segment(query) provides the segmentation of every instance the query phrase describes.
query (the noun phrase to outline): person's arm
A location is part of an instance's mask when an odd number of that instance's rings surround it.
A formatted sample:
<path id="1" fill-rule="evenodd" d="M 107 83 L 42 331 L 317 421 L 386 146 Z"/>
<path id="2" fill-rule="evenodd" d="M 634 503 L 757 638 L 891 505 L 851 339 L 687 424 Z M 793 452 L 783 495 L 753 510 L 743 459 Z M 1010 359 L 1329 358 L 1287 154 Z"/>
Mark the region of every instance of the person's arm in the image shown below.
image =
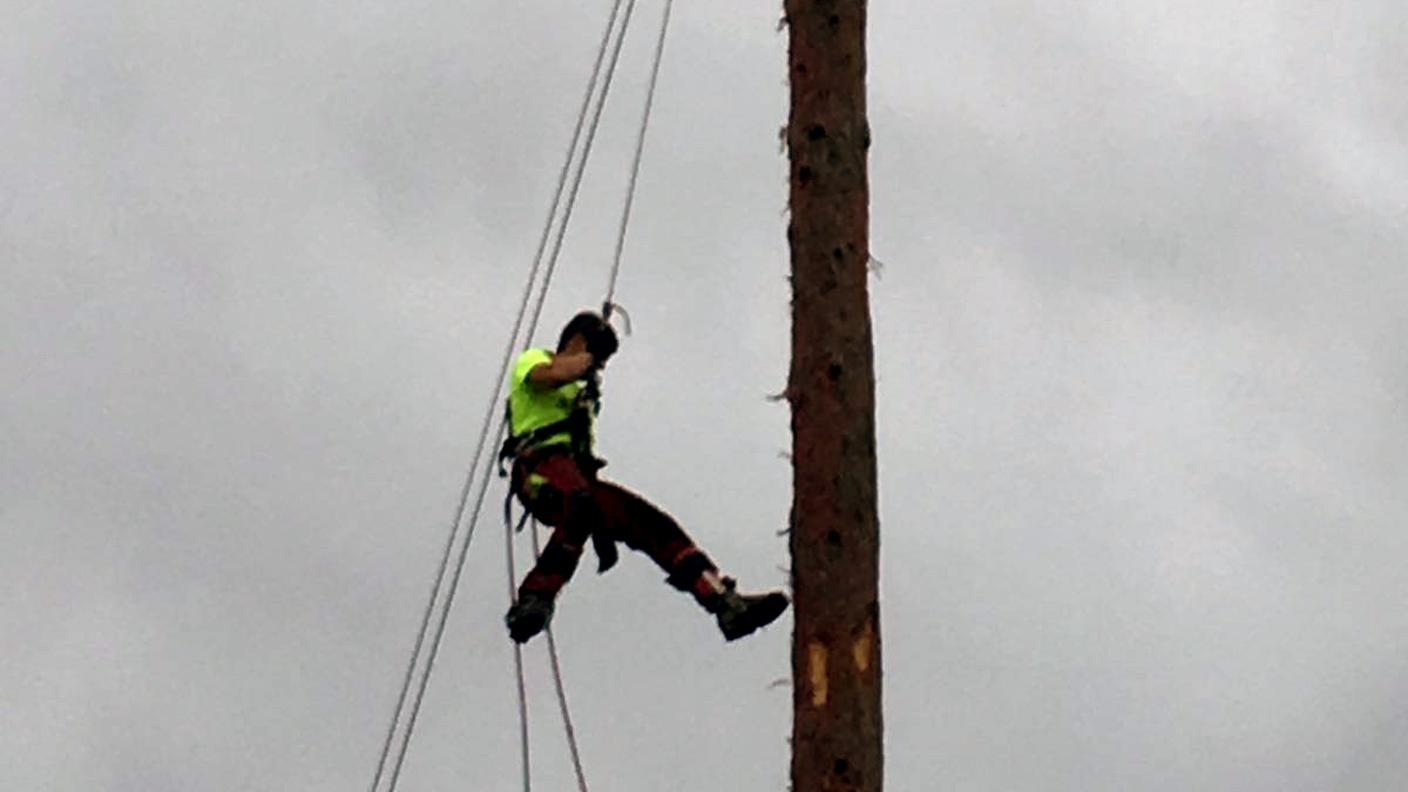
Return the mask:
<path id="1" fill-rule="evenodd" d="M 551 361 L 539 364 L 530 370 L 526 378 L 529 383 L 539 388 L 556 388 L 568 383 L 583 379 L 591 369 L 594 363 L 593 356 L 588 352 L 562 353 L 553 355 Z"/>

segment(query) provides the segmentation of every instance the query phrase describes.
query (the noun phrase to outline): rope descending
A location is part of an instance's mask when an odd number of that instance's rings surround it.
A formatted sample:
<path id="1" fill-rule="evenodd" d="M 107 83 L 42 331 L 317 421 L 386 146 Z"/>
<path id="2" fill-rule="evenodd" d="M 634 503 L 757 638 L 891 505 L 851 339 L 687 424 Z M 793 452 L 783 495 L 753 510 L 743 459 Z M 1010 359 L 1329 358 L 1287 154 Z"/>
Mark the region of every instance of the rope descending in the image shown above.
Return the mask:
<path id="1" fill-rule="evenodd" d="M 645 103 L 639 127 L 624 207 L 622 214 L 603 310 L 603 317 L 608 319 L 614 303 L 617 283 L 619 276 L 629 221 L 631 216 L 650 118 L 652 113 L 671 15 L 674 0 L 666 0 L 655 47 Z"/>
<path id="2" fill-rule="evenodd" d="M 497 376 L 440 560 L 368 792 L 379 792 L 386 777 L 385 792 L 395 792 L 438 654 L 492 473 L 492 461 L 483 458 L 514 352 L 535 335 L 618 64 L 637 0 L 614 0 L 597 52 L 558 181 L 523 290 L 511 334 L 505 346 Z M 644 105 L 602 315 L 607 320 L 620 311 L 630 334 L 630 316 L 614 302 L 626 238 L 674 0 L 666 0 Z M 588 792 L 567 699 L 556 641 L 549 628 L 547 638 L 550 664 L 579 792 Z M 523 788 L 531 792 L 529 728 L 521 645 L 513 645 L 519 712 Z M 511 602 L 515 597 L 514 584 L 513 530 L 506 514 L 508 582 Z M 465 528 L 448 586 L 444 582 L 462 523 Z M 502 417 L 494 434 L 501 440 L 509 428 Z M 533 533 L 534 555 L 540 553 L 536 521 Z M 480 478 L 472 509 L 469 504 L 476 477 Z M 431 623 L 438 602 L 441 607 L 432 633 Z M 394 738 L 405 717 L 399 746 Z M 541 282 L 534 300 L 533 288 L 541 273 Z M 432 635 L 428 651 L 424 650 L 427 635 Z M 533 309 L 525 327 L 531 301 Z"/>
<path id="3" fill-rule="evenodd" d="M 369 790 L 377 792 L 385 775 L 396 733 L 406 709 L 408 695 L 420 661 L 436 602 L 440 600 L 445 576 L 500 397 L 504 376 L 496 378 L 468 472 L 415 640 Z M 505 346 L 499 370 L 506 374 L 518 342 L 533 290 L 543 264 L 543 257 L 571 172 L 571 168 L 602 74 L 602 68 L 625 0 L 615 0 L 603 34 L 547 217 L 538 244 L 533 263 L 525 283 L 512 332 Z M 478 515 L 487 481 L 487 475 L 464 537 L 454 576 L 444 602 L 427 661 L 420 675 L 417 692 L 410 710 L 386 791 L 394 792 L 414 730 L 420 707 L 429 680 Z M 615 58 L 611 70 L 606 75 L 598 104 L 604 101 L 614 74 Z M 598 112 L 583 150 L 583 161 L 588 157 L 594 139 Z M 541 295 L 528 334 L 533 335 L 541 310 Z M 553 274 L 551 265 L 543 277 L 543 296 Z M 575 197 L 583 173 L 580 167 L 575 174 L 576 185 L 570 193 Z M 572 200 L 563 211 L 564 229 L 573 207 Z"/>

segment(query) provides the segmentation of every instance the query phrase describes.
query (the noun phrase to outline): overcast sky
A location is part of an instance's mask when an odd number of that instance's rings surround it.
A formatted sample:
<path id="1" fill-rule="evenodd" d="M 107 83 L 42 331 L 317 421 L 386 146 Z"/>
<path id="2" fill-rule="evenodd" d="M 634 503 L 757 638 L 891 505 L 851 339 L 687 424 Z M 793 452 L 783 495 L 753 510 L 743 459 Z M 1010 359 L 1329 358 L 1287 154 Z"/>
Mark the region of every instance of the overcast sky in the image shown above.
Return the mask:
<path id="1" fill-rule="evenodd" d="M 879 380 L 888 788 L 893 790 L 1390 790 L 1408 778 L 1408 355 L 1408 9 L 1398 2 L 907 2 L 874 3 L 870 33 L 874 252 L 885 266 L 872 282 Z M 1 2 L 0 14 L 0 532 L 0 788 L 120 792 L 366 789 L 385 728 L 609 1 Z M 786 582 L 787 408 L 765 398 L 783 387 L 787 365 L 785 45 L 777 2 L 678 4 L 619 294 L 637 327 L 611 368 L 600 439 L 612 475 L 660 501 L 746 586 Z M 634 792 L 786 789 L 789 732 L 788 623 L 733 646 L 642 557 L 633 555 L 605 579 L 585 571 L 569 588 L 555 621 L 592 788 Z M 516 790 L 517 742 L 500 530 L 491 511 L 480 527 L 401 789 Z M 643 0 L 540 336 L 601 298 L 659 3 Z M 539 641 L 528 651 L 538 787 L 567 790 L 571 779 Z"/>

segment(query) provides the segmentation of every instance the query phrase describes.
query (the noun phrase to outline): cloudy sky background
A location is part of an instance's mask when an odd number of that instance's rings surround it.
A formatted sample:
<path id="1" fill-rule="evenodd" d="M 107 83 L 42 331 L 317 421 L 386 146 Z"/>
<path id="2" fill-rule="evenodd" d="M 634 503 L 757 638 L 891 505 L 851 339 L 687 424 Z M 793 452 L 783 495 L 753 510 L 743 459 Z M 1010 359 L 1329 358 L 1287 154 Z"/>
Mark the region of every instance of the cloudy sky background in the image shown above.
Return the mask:
<path id="1" fill-rule="evenodd" d="M 1408 775 L 1408 532 L 1408 313 L 1408 11 L 1398 2 L 887 3 L 872 8 L 873 248 L 885 267 L 872 282 L 879 372 L 889 788 L 897 790 L 1386 790 Z M 0 2 L 0 404 L 0 787 L 65 790 L 347 790 L 367 786 L 608 2 L 26 3 Z M 783 583 L 788 486 L 786 406 L 768 402 L 787 374 L 784 43 L 776 3 L 679 4 L 619 294 L 638 328 L 612 367 L 602 433 L 611 473 L 666 505 L 747 585 Z M 785 790 L 790 701 L 786 626 L 732 647 L 639 556 L 606 577 L 575 580 L 556 621 L 590 780 L 612 790 Z M 518 777 L 501 535 L 491 512 L 481 526 L 401 789 L 513 790 Z M 601 296 L 659 3 L 643 3 L 546 316 L 551 325 Z M 529 651 L 539 786 L 565 790 L 570 778 L 540 648 Z"/>

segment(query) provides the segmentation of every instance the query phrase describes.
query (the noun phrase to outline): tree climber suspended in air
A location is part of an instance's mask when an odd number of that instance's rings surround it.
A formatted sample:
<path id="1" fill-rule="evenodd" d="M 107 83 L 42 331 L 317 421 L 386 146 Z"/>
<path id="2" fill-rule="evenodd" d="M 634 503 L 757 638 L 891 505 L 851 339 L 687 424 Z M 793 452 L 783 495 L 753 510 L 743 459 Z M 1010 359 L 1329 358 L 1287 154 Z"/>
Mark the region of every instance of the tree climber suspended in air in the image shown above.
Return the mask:
<path id="1" fill-rule="evenodd" d="M 554 530 L 534 568 L 527 574 L 505 619 L 512 639 L 521 644 L 544 629 L 552 618 L 555 596 L 573 575 L 588 539 L 592 541 L 602 574 L 618 561 L 617 541 L 648 555 L 667 573 L 670 585 L 690 593 L 705 610 L 714 615 L 725 638 L 732 642 L 775 620 L 790 604 L 783 591 L 743 595 L 671 517 L 635 493 L 596 476 L 603 464 L 593 453 L 595 417 L 600 408 L 599 381 L 601 370 L 619 346 L 614 330 L 600 315 L 586 311 L 576 316 L 563 328 L 556 351 L 529 349 L 518 358 L 511 375 L 508 415 L 510 435 L 501 453 L 501 461 L 512 461 L 511 489 L 534 517 Z"/>

